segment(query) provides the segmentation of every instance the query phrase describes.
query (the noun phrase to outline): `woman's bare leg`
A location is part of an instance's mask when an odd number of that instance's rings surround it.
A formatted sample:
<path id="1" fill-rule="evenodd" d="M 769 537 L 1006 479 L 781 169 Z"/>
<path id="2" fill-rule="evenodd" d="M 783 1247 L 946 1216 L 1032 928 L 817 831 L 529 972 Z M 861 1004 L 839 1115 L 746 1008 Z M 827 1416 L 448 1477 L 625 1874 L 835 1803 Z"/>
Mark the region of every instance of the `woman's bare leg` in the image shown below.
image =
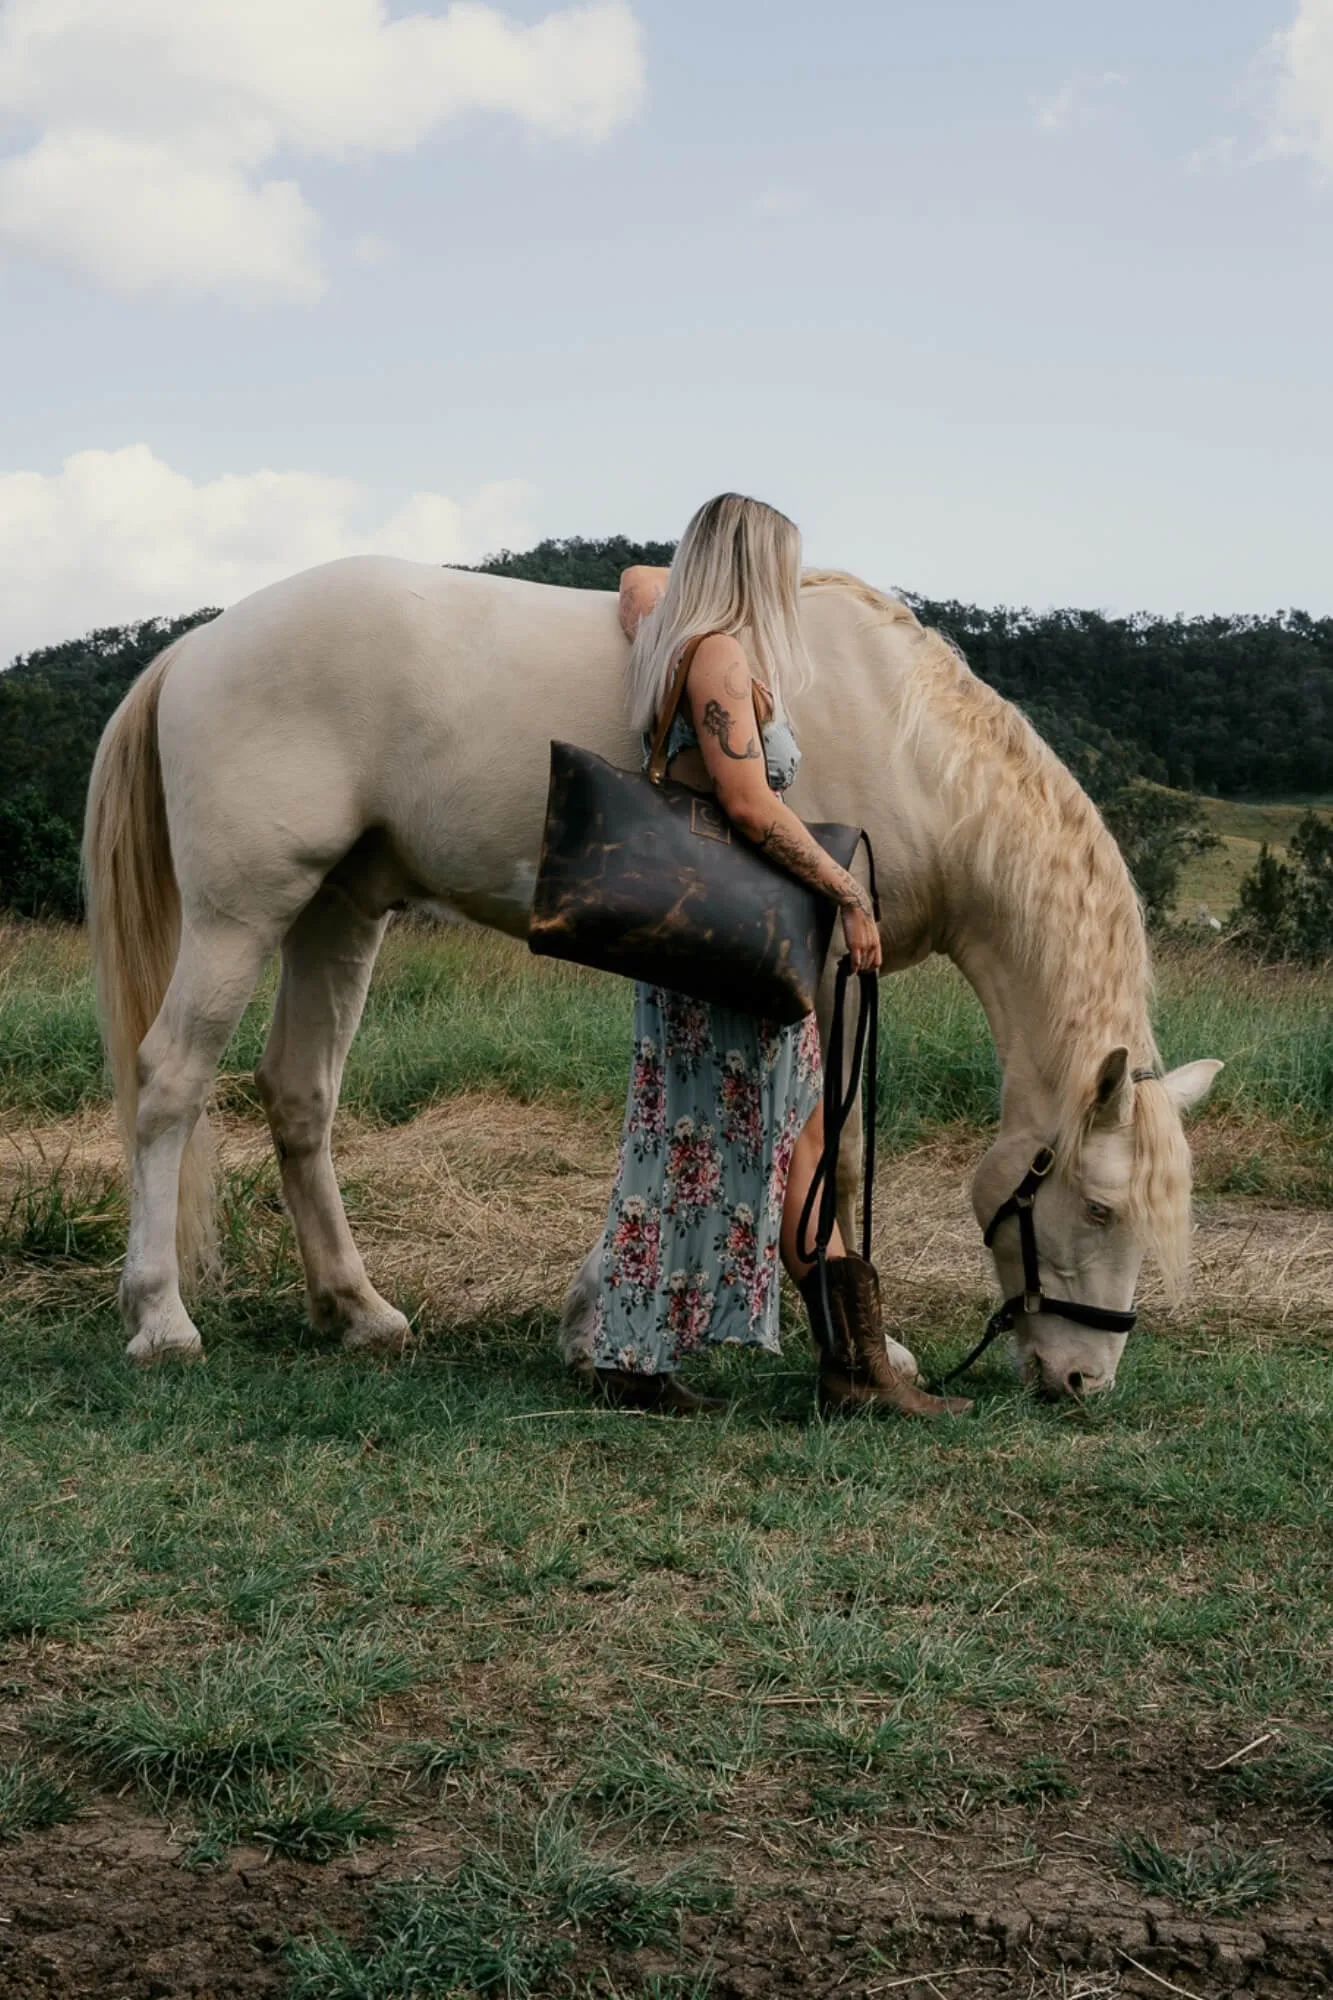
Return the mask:
<path id="1" fill-rule="evenodd" d="M 813 1263 L 801 1258 L 798 1253 L 797 1236 L 801 1212 L 823 1150 L 824 1138 L 823 1104 L 817 1103 L 798 1138 L 792 1156 L 780 1230 L 780 1249 L 784 1267 L 795 1283 L 799 1284 L 813 1270 Z M 841 1231 L 835 1223 L 827 1254 L 833 1258 L 845 1256 L 845 1246 Z M 806 1241 L 813 1241 L 814 1223 L 813 1217 Z"/>

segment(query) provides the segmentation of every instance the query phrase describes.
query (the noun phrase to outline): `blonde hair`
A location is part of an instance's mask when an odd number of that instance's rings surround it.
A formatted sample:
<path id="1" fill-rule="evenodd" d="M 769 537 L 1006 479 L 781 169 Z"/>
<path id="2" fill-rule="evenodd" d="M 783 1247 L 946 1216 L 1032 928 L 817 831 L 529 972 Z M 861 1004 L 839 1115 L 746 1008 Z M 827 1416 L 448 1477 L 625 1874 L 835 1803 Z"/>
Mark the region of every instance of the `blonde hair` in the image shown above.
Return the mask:
<path id="1" fill-rule="evenodd" d="M 631 726 L 642 731 L 652 727 L 681 648 L 693 637 L 714 632 L 746 636 L 746 651 L 772 693 L 776 712 L 784 712 L 784 693 L 808 684 L 812 670 L 800 631 L 801 543 L 795 523 L 762 501 L 726 492 L 705 503 L 692 517 L 678 545 L 663 598 L 638 628 L 627 663 L 627 694 Z"/>

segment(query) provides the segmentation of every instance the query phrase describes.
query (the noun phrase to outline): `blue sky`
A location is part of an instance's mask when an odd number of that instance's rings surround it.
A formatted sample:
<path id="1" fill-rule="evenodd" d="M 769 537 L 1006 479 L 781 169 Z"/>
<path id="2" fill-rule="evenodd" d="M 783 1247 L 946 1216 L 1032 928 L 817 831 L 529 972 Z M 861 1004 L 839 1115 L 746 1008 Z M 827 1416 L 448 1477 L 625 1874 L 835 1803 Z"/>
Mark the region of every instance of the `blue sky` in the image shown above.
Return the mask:
<path id="1" fill-rule="evenodd" d="M 979 601 L 1192 611 L 1332 607 L 1333 0 L 1123 1 L 1117 8 L 924 0 L 798 8 L 784 0 L 597 0 L 589 7 L 387 7 L 359 0 L 5 0 L 0 7 L 0 368 L 0 656 L 105 621 L 223 601 L 311 561 L 369 546 L 442 561 L 554 533 L 673 535 L 708 492 L 734 485 L 774 500 L 802 523 L 809 560 L 855 568 L 878 583 Z"/>

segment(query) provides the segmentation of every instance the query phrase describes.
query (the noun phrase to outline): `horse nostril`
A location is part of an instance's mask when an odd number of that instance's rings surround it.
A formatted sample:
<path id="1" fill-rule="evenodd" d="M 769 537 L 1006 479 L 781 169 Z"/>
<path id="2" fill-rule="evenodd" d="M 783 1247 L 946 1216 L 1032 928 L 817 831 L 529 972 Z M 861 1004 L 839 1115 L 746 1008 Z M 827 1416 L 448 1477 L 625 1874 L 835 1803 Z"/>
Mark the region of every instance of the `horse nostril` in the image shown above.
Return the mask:
<path id="1" fill-rule="evenodd" d="M 1077 1394 L 1081 1392 L 1084 1386 L 1084 1376 L 1080 1370 L 1071 1370 L 1066 1377 L 1066 1386 L 1071 1393 Z"/>

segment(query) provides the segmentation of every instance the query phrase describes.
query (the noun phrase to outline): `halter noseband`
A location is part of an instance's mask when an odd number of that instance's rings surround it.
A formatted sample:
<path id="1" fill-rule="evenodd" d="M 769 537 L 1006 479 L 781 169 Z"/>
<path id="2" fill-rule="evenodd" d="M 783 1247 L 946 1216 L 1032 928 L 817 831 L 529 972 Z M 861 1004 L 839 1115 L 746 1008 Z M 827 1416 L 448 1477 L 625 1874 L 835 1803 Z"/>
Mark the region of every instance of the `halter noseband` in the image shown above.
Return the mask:
<path id="1" fill-rule="evenodd" d="M 1138 1318 L 1135 1311 L 1115 1311 L 1064 1299 L 1048 1299 L 1042 1290 L 1033 1210 L 1037 1193 L 1055 1165 L 1055 1152 L 1049 1145 L 1040 1147 L 1014 1193 L 996 1210 L 984 1232 L 985 1247 L 991 1248 L 999 1227 L 1013 1215 L 1018 1218 L 1024 1289 L 997 1308 L 988 1321 L 982 1339 L 961 1363 L 940 1378 L 937 1386 L 941 1388 L 967 1371 L 1002 1333 L 1012 1331 L 1018 1315 L 1052 1314 L 1105 1333 L 1129 1334 Z M 1133 1070 L 1130 1081 L 1160 1080 L 1161 1071 L 1155 1067 Z"/>

